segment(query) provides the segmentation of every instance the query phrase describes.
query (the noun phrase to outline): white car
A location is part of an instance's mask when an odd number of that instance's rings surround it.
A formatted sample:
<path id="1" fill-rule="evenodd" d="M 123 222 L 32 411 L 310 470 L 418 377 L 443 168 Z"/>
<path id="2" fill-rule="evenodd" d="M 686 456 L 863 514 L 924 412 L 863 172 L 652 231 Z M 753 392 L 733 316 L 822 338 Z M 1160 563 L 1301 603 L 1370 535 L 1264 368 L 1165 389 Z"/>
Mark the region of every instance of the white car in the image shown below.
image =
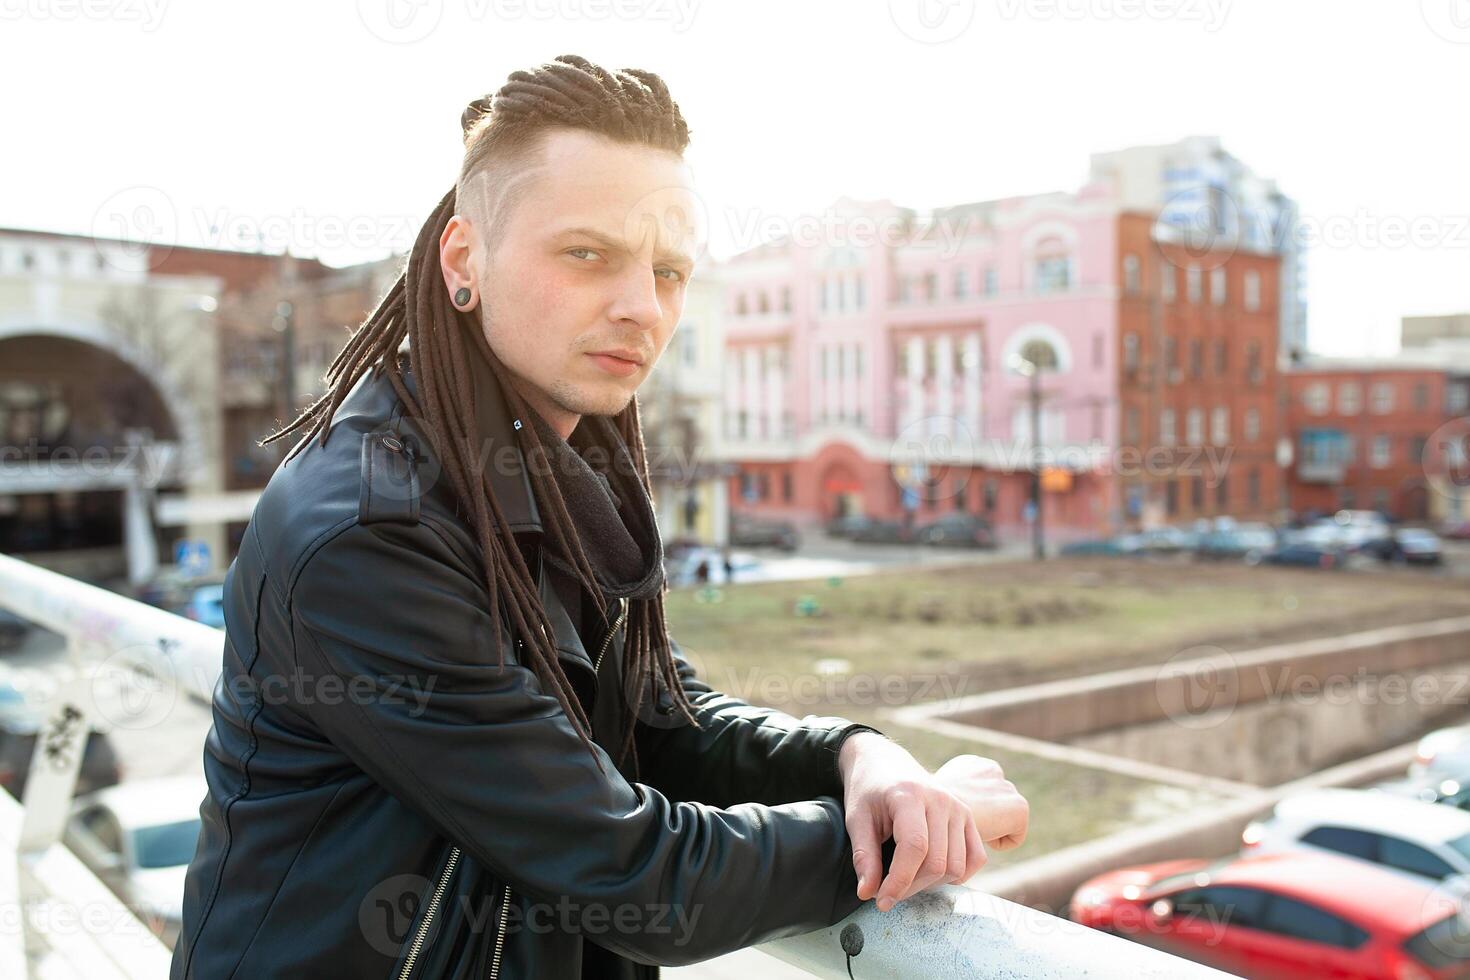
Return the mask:
<path id="1" fill-rule="evenodd" d="M 1422 737 L 1418 744 L 1415 757 L 1408 771 L 1410 776 L 1418 776 L 1429 773 L 1462 779 L 1470 775 L 1470 725 L 1461 725 L 1435 730 Z"/>
<path id="2" fill-rule="evenodd" d="M 79 798 L 74 805 L 64 835 L 64 844 L 171 947 L 175 943 L 181 922 L 183 892 L 187 868 L 194 855 L 200 828 L 199 808 L 208 791 L 202 776 L 130 781 Z"/>
<path id="3" fill-rule="evenodd" d="M 1470 873 L 1470 814 L 1455 808 L 1370 790 L 1326 789 L 1301 793 L 1279 802 L 1270 818 L 1250 823 L 1242 835 L 1242 854 L 1272 853 L 1300 849 L 1328 851 L 1368 861 L 1415 877 L 1439 880 Z"/>

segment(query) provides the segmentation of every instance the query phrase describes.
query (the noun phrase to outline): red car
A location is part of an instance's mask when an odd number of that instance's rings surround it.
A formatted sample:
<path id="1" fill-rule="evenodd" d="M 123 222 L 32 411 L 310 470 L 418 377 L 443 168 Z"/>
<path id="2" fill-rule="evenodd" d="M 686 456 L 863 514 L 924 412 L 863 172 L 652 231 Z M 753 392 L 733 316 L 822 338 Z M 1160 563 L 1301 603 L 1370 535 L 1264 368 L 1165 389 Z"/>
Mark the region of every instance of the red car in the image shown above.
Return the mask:
<path id="1" fill-rule="evenodd" d="M 1264 980 L 1298 980 L 1302 978 L 1354 978 L 1392 980 L 1435 980 L 1470 976 L 1470 906 L 1462 920 L 1459 905 L 1445 887 L 1344 857 L 1306 851 L 1226 859 L 1222 861 L 1182 860 L 1120 869 L 1087 881 L 1075 892 L 1069 914 L 1074 921 L 1133 939 L 1234 974 Z"/>

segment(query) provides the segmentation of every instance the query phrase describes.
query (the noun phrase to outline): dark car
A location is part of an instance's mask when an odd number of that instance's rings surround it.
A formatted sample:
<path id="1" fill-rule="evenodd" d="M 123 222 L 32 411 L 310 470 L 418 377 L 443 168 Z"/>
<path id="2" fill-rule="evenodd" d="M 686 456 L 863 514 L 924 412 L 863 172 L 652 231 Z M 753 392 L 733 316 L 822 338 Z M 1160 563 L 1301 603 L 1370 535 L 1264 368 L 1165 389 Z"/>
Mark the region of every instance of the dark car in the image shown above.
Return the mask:
<path id="1" fill-rule="evenodd" d="M 14 649 L 20 645 L 32 631 L 33 627 L 30 622 L 0 607 L 0 651 L 6 651 Z"/>
<path id="2" fill-rule="evenodd" d="M 1195 553 L 1200 560 L 1229 560 L 1244 561 L 1248 564 L 1257 564 L 1276 549 L 1278 541 L 1277 533 L 1270 525 L 1262 523 L 1247 523 L 1207 532 L 1199 540 Z"/>
<path id="3" fill-rule="evenodd" d="M 764 519 L 732 515 L 730 530 L 730 545 L 740 547 L 771 547 L 790 552 L 796 550 L 800 542 L 800 536 L 794 525 L 787 521 Z"/>
<path id="4" fill-rule="evenodd" d="M 925 544 L 944 547 L 980 548 L 993 549 L 997 545 L 992 528 L 987 520 L 971 514 L 956 513 L 941 517 L 934 521 L 919 528 L 915 533 L 916 539 Z"/>
<path id="5" fill-rule="evenodd" d="M 1140 555 L 1144 553 L 1144 540 L 1140 534 L 1124 534 L 1109 538 L 1081 540 L 1067 543 L 1060 548 L 1059 554 L 1068 557 L 1085 557 L 1104 556 L 1108 557 Z"/>
<path id="6" fill-rule="evenodd" d="M 1341 569 L 1347 564 L 1348 552 L 1335 538 L 1321 529 L 1314 527 L 1288 535 L 1278 547 L 1264 557 L 1264 562 L 1275 565 L 1319 568 L 1326 570 Z"/>
<path id="7" fill-rule="evenodd" d="M 1443 553 L 1440 538 L 1434 532 L 1421 528 L 1403 528 L 1396 531 L 1390 536 L 1373 543 L 1370 551 L 1383 562 L 1402 562 L 1408 564 L 1437 565 L 1443 563 Z"/>
<path id="8" fill-rule="evenodd" d="M 916 537 L 913 527 L 897 520 L 884 520 L 872 519 L 854 529 L 849 536 L 852 541 L 871 543 L 903 544 L 915 542 Z"/>

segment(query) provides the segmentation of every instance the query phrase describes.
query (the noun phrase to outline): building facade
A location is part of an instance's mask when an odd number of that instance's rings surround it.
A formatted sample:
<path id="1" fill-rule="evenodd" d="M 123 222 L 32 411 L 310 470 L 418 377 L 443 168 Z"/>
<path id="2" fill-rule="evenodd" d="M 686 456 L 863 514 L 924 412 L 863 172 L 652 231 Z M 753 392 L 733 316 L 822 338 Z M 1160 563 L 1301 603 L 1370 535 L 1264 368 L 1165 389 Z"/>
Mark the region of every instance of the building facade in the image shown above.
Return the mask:
<path id="1" fill-rule="evenodd" d="M 813 523 L 850 513 L 921 522 L 955 510 L 985 516 L 1004 538 L 1028 534 L 1033 474 L 1039 466 L 1046 476 L 1041 515 L 1055 538 L 1063 539 L 1195 516 L 1273 513 L 1282 503 L 1274 464 L 1279 394 L 1276 349 L 1278 256 L 1236 248 L 1212 254 L 1174 243 L 1155 215 L 1124 212 L 1109 180 L 1076 191 L 954 206 L 922 216 L 887 202 L 839 201 L 821 222 L 826 236 L 813 243 L 786 239 L 741 253 L 720 270 L 726 289 L 725 439 L 727 451 L 740 470 L 730 486 L 736 508 Z"/>

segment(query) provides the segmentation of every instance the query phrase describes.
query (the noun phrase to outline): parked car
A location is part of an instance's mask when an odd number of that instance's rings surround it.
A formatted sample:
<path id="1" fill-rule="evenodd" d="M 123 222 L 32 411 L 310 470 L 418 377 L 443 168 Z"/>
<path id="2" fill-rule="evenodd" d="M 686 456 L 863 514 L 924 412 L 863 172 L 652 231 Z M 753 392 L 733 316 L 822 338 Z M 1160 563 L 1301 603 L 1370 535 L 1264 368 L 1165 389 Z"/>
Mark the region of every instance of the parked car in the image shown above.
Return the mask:
<path id="1" fill-rule="evenodd" d="M 12 650 L 21 645 L 32 631 L 33 625 L 28 621 L 0 607 L 0 652 Z"/>
<path id="2" fill-rule="evenodd" d="M 946 547 L 977 548 L 992 549 L 996 547 L 996 540 L 991 525 L 983 518 L 969 513 L 952 513 L 941 517 L 917 529 L 915 533 L 916 539 L 925 544 Z"/>
<path id="3" fill-rule="evenodd" d="M 858 528 L 872 522 L 873 518 L 860 514 L 847 514 L 833 518 L 825 525 L 825 533 L 831 537 L 849 537 Z"/>
<path id="4" fill-rule="evenodd" d="M 1349 553 L 1336 529 L 1319 524 L 1304 529 L 1289 531 L 1281 538 L 1277 546 L 1263 557 L 1262 561 L 1268 564 L 1318 568 L 1330 570 L 1346 567 Z"/>
<path id="5" fill-rule="evenodd" d="M 1470 521 L 1456 521 L 1445 524 L 1440 531 L 1441 537 L 1453 540 L 1470 540 Z"/>
<path id="6" fill-rule="evenodd" d="M 1152 553 L 1171 554 L 1194 550 L 1198 542 L 1200 534 L 1194 530 L 1170 526 L 1159 526 L 1141 531 L 1138 536 L 1144 551 Z"/>
<path id="7" fill-rule="evenodd" d="M 1431 773 L 1452 778 L 1463 778 L 1470 782 L 1470 724 L 1437 729 L 1423 736 L 1417 745 L 1415 759 L 1411 762 L 1408 772 L 1410 776 Z"/>
<path id="8" fill-rule="evenodd" d="M 186 576 L 173 569 L 168 569 L 137 590 L 136 597 L 143 602 L 179 615 L 186 616 L 223 628 L 222 604 L 223 574 L 214 574 L 206 576 Z"/>
<path id="9" fill-rule="evenodd" d="M 1229 527 L 1212 530 L 1201 537 L 1195 551 L 1196 557 L 1206 560 L 1230 560 L 1243 561 L 1250 565 L 1258 564 L 1277 548 L 1278 538 L 1274 528 L 1265 523 L 1243 523 Z"/>
<path id="10" fill-rule="evenodd" d="M 1391 869 L 1399 873 L 1438 881 L 1470 872 L 1470 813 L 1421 801 L 1368 790 L 1324 789 L 1301 793 L 1279 802 L 1270 818 L 1250 823 L 1242 835 L 1243 853 L 1272 853 L 1287 850 L 1310 849 L 1337 853 Z"/>
<path id="11" fill-rule="evenodd" d="M 788 521 L 758 518 L 742 515 L 732 515 L 730 525 L 730 542 L 732 546 L 747 547 L 772 547 L 789 552 L 796 550 L 800 542 L 800 536 L 795 526 Z"/>
<path id="12" fill-rule="evenodd" d="M 1059 555 L 1076 557 L 1097 556 L 1131 556 L 1144 554 L 1144 542 L 1140 534 L 1125 534 L 1109 538 L 1076 541 L 1065 544 L 1059 550 Z"/>
<path id="13" fill-rule="evenodd" d="M 1319 520 L 1308 527 L 1320 529 L 1319 533 L 1330 534 L 1336 546 L 1348 552 L 1366 551 L 1371 554 L 1393 535 L 1392 526 L 1382 514 L 1376 511 L 1356 510 L 1340 510 L 1331 517 Z"/>
<path id="14" fill-rule="evenodd" d="M 849 536 L 852 541 L 871 543 L 905 544 L 916 541 L 913 527 L 896 520 L 884 520 L 872 519 L 853 529 Z"/>
<path id="15" fill-rule="evenodd" d="M 1470 812 L 1470 782 L 1431 773 L 1379 783 L 1373 787 L 1374 791 L 1387 793 L 1396 796 L 1449 806 Z"/>
<path id="16" fill-rule="evenodd" d="M 6 683 L 0 683 L 0 787 L 18 799 L 23 795 L 43 718 L 41 710 L 16 693 L 14 687 Z M 85 793 L 117 784 L 121 778 L 121 769 L 116 751 L 106 735 L 94 729 L 87 737 L 77 778 L 76 793 Z"/>
<path id="17" fill-rule="evenodd" d="M 1413 880 L 1363 863 L 1331 855 L 1284 853 L 1218 861 L 1186 860 L 1119 869 L 1089 880 L 1076 891 L 1069 909 L 1072 920 L 1122 935 L 1234 974 L 1256 978 L 1352 977 L 1373 980 L 1427 980 L 1464 976 L 1470 968 L 1470 950 L 1454 899 L 1431 883 Z"/>
<path id="18" fill-rule="evenodd" d="M 185 876 L 196 849 L 200 828 L 200 806 L 207 793 L 203 777 L 176 777 L 132 782 L 93 793 L 75 801 L 63 838 L 68 848 L 152 928 L 168 946 L 173 947 L 180 927 Z"/>
<path id="19" fill-rule="evenodd" d="M 1443 553 L 1440 538 L 1431 531 L 1421 528 L 1402 528 L 1385 538 L 1379 539 L 1366 545 L 1364 549 L 1384 562 L 1402 562 L 1408 564 L 1437 565 L 1443 562 Z"/>

